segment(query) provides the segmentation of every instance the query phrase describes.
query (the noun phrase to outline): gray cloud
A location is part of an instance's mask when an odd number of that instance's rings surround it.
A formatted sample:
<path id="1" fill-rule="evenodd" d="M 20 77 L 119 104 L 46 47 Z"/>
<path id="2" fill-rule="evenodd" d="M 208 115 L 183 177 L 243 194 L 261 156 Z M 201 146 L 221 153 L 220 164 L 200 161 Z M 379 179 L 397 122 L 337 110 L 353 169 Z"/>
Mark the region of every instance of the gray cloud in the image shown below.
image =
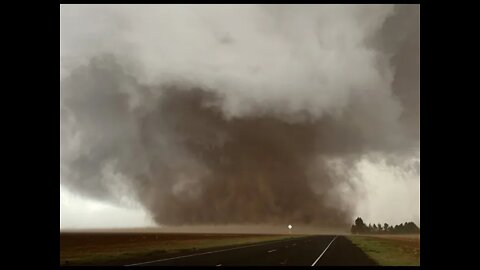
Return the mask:
<path id="1" fill-rule="evenodd" d="M 174 6 L 62 6 L 61 81 L 61 180 L 63 185 L 87 196 L 120 203 L 127 197 L 139 201 L 159 224 L 225 224 L 294 222 L 330 226 L 344 226 L 351 222 L 353 209 L 348 208 L 349 198 L 335 195 L 336 187 L 350 181 L 348 175 L 332 174 L 328 160 L 339 158 L 345 162 L 344 170 L 354 174 L 351 164 L 373 153 L 392 155 L 401 160 L 418 150 L 418 22 L 418 6 L 196 6 Z"/>

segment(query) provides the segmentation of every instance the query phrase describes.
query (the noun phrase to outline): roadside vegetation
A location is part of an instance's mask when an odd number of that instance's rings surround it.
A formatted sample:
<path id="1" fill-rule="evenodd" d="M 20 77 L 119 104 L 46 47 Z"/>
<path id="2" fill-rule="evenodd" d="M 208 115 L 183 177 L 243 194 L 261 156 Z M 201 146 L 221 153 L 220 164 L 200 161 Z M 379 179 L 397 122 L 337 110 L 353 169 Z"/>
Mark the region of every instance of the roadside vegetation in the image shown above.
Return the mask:
<path id="1" fill-rule="evenodd" d="M 346 237 L 354 244 L 361 249 L 372 259 L 382 266 L 420 266 L 420 240 L 419 235 L 406 235 L 402 236 L 394 235 L 373 235 L 367 236 L 355 235 L 351 235 Z"/>
<path id="2" fill-rule="evenodd" d="M 355 221 L 351 228 L 351 233 L 354 234 L 420 234 L 420 228 L 413 222 L 406 222 L 398 225 L 392 226 L 386 223 L 384 223 L 383 227 L 380 223 L 371 225 L 371 223 L 367 226 L 359 216 Z"/>
<path id="3" fill-rule="evenodd" d="M 380 224 L 373 224 L 366 225 L 359 216 L 355 221 L 351 228 L 351 235 L 346 237 L 380 265 L 385 266 L 420 266 L 420 228 L 413 222 L 407 222 L 397 225 L 391 226 L 385 222 L 383 226 Z"/>

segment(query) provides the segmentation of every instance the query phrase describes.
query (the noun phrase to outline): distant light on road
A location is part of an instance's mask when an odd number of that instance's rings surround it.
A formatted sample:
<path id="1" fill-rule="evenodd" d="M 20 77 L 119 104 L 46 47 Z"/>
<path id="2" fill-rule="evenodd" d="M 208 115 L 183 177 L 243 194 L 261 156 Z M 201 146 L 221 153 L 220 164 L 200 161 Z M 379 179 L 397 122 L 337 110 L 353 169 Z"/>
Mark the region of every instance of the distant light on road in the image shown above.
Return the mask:
<path id="1" fill-rule="evenodd" d="M 288 229 L 290 229 L 291 230 L 293 226 L 292 225 L 288 225 Z"/>

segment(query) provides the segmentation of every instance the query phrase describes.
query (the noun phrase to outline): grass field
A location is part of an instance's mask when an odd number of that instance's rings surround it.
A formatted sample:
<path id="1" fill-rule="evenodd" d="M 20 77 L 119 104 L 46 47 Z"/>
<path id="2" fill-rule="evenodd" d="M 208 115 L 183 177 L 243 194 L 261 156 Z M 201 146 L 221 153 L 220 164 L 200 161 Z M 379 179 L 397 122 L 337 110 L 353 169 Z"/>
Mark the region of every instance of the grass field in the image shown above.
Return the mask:
<path id="1" fill-rule="evenodd" d="M 367 236 L 362 236 L 352 235 L 348 237 L 354 244 L 360 248 L 370 257 L 380 265 L 385 266 L 420 266 L 420 235 L 389 235 Z"/>
<path id="2" fill-rule="evenodd" d="M 301 235 L 265 235 L 243 234 L 198 234 L 176 233 L 60 233 L 60 265 L 120 265 L 132 262 L 132 258 L 136 261 L 146 261 L 173 254 L 181 251 L 202 249 L 214 247 L 224 247 L 236 245 L 284 239 L 294 237 L 298 237 Z"/>

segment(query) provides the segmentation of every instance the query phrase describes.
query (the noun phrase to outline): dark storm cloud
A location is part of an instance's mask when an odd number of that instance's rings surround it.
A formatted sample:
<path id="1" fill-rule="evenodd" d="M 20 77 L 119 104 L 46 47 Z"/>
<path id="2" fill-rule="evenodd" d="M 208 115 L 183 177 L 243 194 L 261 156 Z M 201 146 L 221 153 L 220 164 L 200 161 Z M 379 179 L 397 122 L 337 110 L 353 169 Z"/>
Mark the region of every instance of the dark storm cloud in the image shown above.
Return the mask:
<path id="1" fill-rule="evenodd" d="M 344 207 L 348 199 L 333 194 L 337 185 L 350 182 L 348 178 L 332 174 L 327 160 L 340 157 L 348 165 L 373 152 L 394 154 L 416 146 L 419 138 L 414 136 L 418 114 L 411 109 L 418 105 L 418 77 L 408 75 L 419 46 L 414 29 L 418 24 L 404 22 L 411 19 L 418 7 L 406 9 L 377 6 L 326 9 L 322 7 L 311 8 L 274 6 L 270 8 L 239 8 L 239 12 L 251 17 L 251 22 L 238 29 L 236 16 L 227 17 L 230 8 L 222 8 L 225 14 L 193 7 L 189 18 L 201 17 L 205 25 L 195 25 L 195 29 L 183 28 L 183 20 L 163 28 L 163 36 L 153 40 L 139 18 L 143 14 L 149 24 L 156 21 L 147 10 L 137 10 L 137 15 L 131 15 L 123 9 L 113 12 L 116 28 L 120 20 L 127 30 L 112 31 L 113 41 L 128 37 L 128 56 L 117 53 L 127 49 L 113 42 L 101 42 L 104 49 L 81 49 L 67 44 L 63 58 L 75 64 L 81 54 L 83 60 L 68 69 L 61 81 L 61 183 L 82 194 L 104 200 L 121 202 L 125 196 L 141 203 L 159 224 L 242 224 L 249 223 L 276 224 L 290 222 L 331 226 L 344 226 L 351 221 L 352 210 Z M 189 34 L 181 31 L 191 31 L 192 35 L 203 35 L 204 51 L 195 50 L 203 44 L 184 44 Z M 271 46 L 272 57 L 261 49 Z M 403 35 L 391 35 L 393 28 Z M 247 59 L 235 58 L 243 54 Z M 136 34 L 139 41 L 129 36 Z"/>

